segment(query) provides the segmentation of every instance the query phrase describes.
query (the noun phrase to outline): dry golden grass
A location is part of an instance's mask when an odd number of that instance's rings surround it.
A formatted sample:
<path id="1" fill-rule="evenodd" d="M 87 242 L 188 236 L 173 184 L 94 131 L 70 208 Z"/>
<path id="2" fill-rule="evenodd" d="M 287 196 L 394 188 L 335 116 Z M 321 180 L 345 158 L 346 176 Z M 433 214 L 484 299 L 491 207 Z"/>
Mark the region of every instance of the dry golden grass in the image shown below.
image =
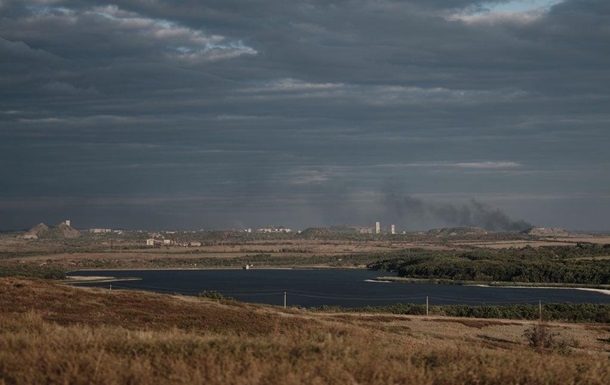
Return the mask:
<path id="1" fill-rule="evenodd" d="M 465 237 L 439 237 L 422 235 L 420 236 L 355 240 L 343 239 L 332 240 L 314 239 L 258 239 L 244 240 L 235 243 L 219 241 L 197 247 L 173 247 L 150 248 L 145 247 L 142 240 L 116 239 L 110 242 L 95 238 L 64 244 L 63 240 L 43 240 L 33 241 L 8 236 L 0 237 L 0 253 L 8 254 L 0 261 L 0 267 L 24 264 L 69 269 L 113 269 L 162 268 L 214 268 L 243 263 L 243 258 L 261 261 L 257 256 L 267 255 L 257 267 L 294 266 L 297 261 L 300 267 L 336 267 L 337 259 L 349 255 L 366 256 L 357 263 L 364 264 L 375 261 L 375 257 L 366 258 L 367 253 L 388 252 L 412 248 L 419 248 L 429 250 L 457 250 L 475 246 L 493 249 L 567 245 L 574 245 L 578 242 L 610 243 L 610 237 L 606 236 L 575 238 L 568 237 L 562 238 L 541 237 L 532 239 L 495 239 L 489 236 L 483 236 L 479 238 Z M 354 265 L 343 261 L 340 267 L 354 267 Z"/>
<path id="2" fill-rule="evenodd" d="M 23 265 L 69 270 L 88 269 L 141 269 L 186 268 L 216 268 L 241 267 L 245 263 L 253 263 L 258 267 L 337 267 L 346 268 L 361 267 L 380 258 L 374 254 L 414 248 L 424 249 L 432 251 L 468 249 L 473 246 L 493 249 L 569 245 L 574 245 L 578 242 L 609 243 L 610 237 L 605 236 L 578 238 L 556 238 L 542 237 L 530 239 L 495 238 L 489 235 L 474 238 L 470 236 L 442 237 L 421 235 L 415 236 L 380 237 L 373 239 L 349 240 L 281 238 L 213 241 L 198 247 L 181 247 L 177 246 L 154 248 L 145 247 L 142 240 L 135 240 L 128 237 L 110 241 L 95 237 L 68 242 L 46 239 L 34 241 L 8 236 L 0 237 L 0 267 L 12 268 Z"/>
<path id="3" fill-rule="evenodd" d="M 176 246 L 156 248 L 148 248 L 143 245 L 121 240 L 113 247 L 103 245 L 101 241 L 93 239 L 80 245 L 62 246 L 61 241 L 55 240 L 32 241 L 15 238 L 0 238 L 0 251 L 13 255 L 0 261 L 0 267 L 24 264 L 69 269 L 96 269 L 181 268 L 216 268 L 234 265 L 241 266 L 244 258 L 251 261 L 259 262 L 256 266 L 292 266 L 296 260 L 299 266 L 319 267 L 328 265 L 329 261 L 335 261 L 337 257 L 347 254 L 359 254 L 389 251 L 415 246 L 407 243 L 395 243 L 387 241 L 366 241 L 358 242 L 346 240 L 334 241 L 312 240 L 285 240 L 281 239 L 261 240 L 250 240 L 241 244 L 213 244 L 196 247 L 182 247 Z M 265 255 L 262 262 L 256 256 Z"/>
<path id="4" fill-rule="evenodd" d="M 522 333 L 532 324 L 517 321 L 435 318 L 391 315 L 319 313 L 196 298 L 127 291 L 114 291 L 68 287 L 41 281 L 8 278 L 0 280 L 0 384 L 372 384 L 606 384 L 610 382 L 610 363 L 606 350 L 610 345 L 602 340 L 610 334 L 609 325 L 550 324 L 551 329 L 573 346 L 560 351 L 536 352 L 528 347 Z"/>
<path id="5" fill-rule="evenodd" d="M 483 241 L 473 240 L 466 241 L 462 240 L 457 240 L 451 243 L 455 246 L 470 246 L 483 247 L 492 249 L 517 248 L 523 248 L 528 246 L 532 247 L 555 246 L 573 246 L 580 242 L 600 244 L 610 244 L 610 237 L 606 236 L 590 236 L 588 237 L 540 237 L 535 239 L 529 240 L 494 241 L 490 240 Z"/>

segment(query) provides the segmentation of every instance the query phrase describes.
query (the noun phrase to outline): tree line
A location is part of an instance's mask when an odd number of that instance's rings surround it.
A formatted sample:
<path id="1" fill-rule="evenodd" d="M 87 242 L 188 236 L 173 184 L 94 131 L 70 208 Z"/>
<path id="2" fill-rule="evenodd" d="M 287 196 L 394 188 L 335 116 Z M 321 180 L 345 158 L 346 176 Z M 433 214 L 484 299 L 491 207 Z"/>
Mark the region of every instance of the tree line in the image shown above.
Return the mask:
<path id="1" fill-rule="evenodd" d="M 369 265 L 370 268 L 397 272 L 399 276 L 410 278 L 489 282 L 496 281 L 507 282 L 603 285 L 610 284 L 610 245 L 580 243 L 574 246 L 550 246 L 534 248 L 528 247 L 521 249 L 475 249 L 458 252 L 437 252 L 410 250 L 392 253 L 384 259 Z"/>
<path id="2" fill-rule="evenodd" d="M 440 305 L 430 306 L 428 310 L 430 316 L 441 316 L 475 318 L 494 318 L 499 319 L 540 320 L 539 304 L 509 304 L 504 305 Z M 595 323 L 610 323 L 610 304 L 596 304 L 584 303 L 580 304 L 568 303 L 551 303 L 542 305 L 542 320 L 547 321 Z M 426 315 L 426 306 L 420 304 L 398 303 L 390 306 L 371 306 L 355 308 L 345 308 L 338 306 L 323 306 L 313 310 L 344 312 L 360 312 L 405 315 Z"/>

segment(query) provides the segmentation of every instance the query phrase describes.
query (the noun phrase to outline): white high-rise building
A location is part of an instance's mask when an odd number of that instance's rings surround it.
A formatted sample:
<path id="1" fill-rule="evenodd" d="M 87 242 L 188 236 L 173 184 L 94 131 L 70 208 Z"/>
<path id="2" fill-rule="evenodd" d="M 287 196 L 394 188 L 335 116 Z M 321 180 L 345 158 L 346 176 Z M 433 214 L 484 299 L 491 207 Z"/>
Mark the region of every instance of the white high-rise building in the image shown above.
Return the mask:
<path id="1" fill-rule="evenodd" d="M 65 224 L 68 226 L 71 226 L 71 221 L 69 220 L 65 220 Z"/>
<path id="2" fill-rule="evenodd" d="M 375 225 L 375 234 L 380 234 L 381 231 L 380 222 L 376 222 Z"/>
<path id="3" fill-rule="evenodd" d="M 395 226 L 393 223 L 391 226 L 391 234 L 396 234 L 396 231 Z"/>

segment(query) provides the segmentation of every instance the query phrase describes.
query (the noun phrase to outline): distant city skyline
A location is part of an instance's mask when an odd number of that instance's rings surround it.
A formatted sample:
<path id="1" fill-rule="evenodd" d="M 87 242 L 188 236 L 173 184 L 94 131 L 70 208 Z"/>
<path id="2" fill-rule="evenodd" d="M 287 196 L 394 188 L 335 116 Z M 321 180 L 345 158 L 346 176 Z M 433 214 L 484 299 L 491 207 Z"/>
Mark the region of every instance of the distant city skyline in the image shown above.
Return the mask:
<path id="1" fill-rule="evenodd" d="M 49 228 L 60 227 L 64 225 L 80 231 L 87 231 L 96 234 L 100 234 L 127 231 L 163 232 L 174 233 L 177 231 L 192 232 L 203 231 L 232 231 L 248 233 L 271 233 L 298 234 L 305 230 L 312 229 L 320 229 L 324 228 L 337 231 L 344 231 L 344 229 L 351 229 L 356 233 L 362 234 L 395 235 L 417 232 L 424 232 L 437 230 L 466 229 L 480 229 L 489 233 L 498 232 L 531 232 L 533 229 L 535 235 L 544 235 L 547 231 L 551 234 L 562 234 L 568 230 L 561 228 L 534 226 L 528 227 L 521 230 L 491 230 L 478 226 L 450 226 L 416 229 L 403 229 L 398 227 L 394 224 L 387 224 L 377 221 L 373 224 L 338 224 L 326 226 L 312 226 L 304 228 L 291 229 L 281 225 L 277 226 L 271 225 L 259 227 L 219 228 L 135 228 L 109 227 L 84 227 L 72 226 L 71 220 L 66 220 L 55 224 L 51 223 L 39 222 L 34 225 L 27 228 L 13 229 L 0 229 L 3 232 L 19 232 L 38 229 L 41 225 L 44 228 Z M 610 233 L 610 230 L 591 230 L 590 233 Z M 573 229 L 572 232 L 579 231 Z M 581 228 L 580 231 L 586 231 Z"/>
<path id="2" fill-rule="evenodd" d="M 41 222 L 54 225 L 70 217 L 78 228 L 181 229 L 262 227 L 273 223 L 295 229 L 345 224 L 364 226 L 379 220 L 405 231 L 453 226 L 474 226 L 510 230 L 529 225 L 577 230 L 610 230 L 610 110 L 610 34 L 610 2 L 603 0 L 425 0 L 335 1 L 225 0 L 221 2 L 141 0 L 1 0 L 0 15 L 0 230 L 24 229 Z"/>

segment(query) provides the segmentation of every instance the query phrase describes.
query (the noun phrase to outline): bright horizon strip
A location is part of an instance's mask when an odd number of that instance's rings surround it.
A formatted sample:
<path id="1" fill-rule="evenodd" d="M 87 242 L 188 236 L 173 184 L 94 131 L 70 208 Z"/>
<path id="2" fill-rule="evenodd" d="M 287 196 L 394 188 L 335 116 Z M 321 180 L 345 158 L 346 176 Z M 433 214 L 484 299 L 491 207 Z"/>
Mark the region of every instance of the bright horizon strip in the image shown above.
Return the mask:
<path id="1" fill-rule="evenodd" d="M 547 9 L 553 6 L 562 2 L 564 0 L 516 0 L 494 4 L 486 4 L 485 6 L 491 13 L 502 12 L 527 12 L 542 9 Z"/>

